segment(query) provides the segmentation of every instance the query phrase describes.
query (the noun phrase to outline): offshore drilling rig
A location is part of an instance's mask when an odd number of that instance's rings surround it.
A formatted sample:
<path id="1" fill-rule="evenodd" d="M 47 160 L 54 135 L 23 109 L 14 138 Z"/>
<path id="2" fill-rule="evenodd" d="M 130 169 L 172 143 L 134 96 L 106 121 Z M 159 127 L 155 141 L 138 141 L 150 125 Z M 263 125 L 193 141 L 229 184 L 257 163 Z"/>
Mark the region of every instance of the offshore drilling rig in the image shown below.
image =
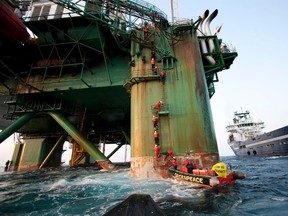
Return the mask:
<path id="1" fill-rule="evenodd" d="M 155 6 L 141 0 L 7 0 L 0 3 L 0 69 L 1 113 L 3 117 L 0 123 L 3 130 L 0 134 L 0 143 L 17 131 L 21 136 L 12 156 L 11 170 L 26 170 L 61 165 L 61 158 L 64 141 L 69 141 L 73 146 L 70 166 L 76 166 L 88 163 L 90 156 L 105 170 L 111 170 L 116 167 L 109 159 L 110 155 L 106 156 L 98 149 L 99 143 L 117 143 L 118 147 L 112 152 L 115 153 L 123 145 L 129 143 L 131 147 L 131 175 L 135 177 L 159 178 L 168 176 L 167 163 L 164 156 L 168 150 L 173 151 L 179 162 L 189 155 L 202 167 L 210 167 L 219 160 L 218 150 L 209 99 L 215 94 L 214 82 L 218 82 L 217 72 L 228 69 L 237 56 L 236 52 L 222 48 L 223 43 L 219 40 L 216 33 L 211 33 L 210 23 L 217 15 L 217 9 L 209 16 L 208 10 L 196 20 L 191 20 L 169 23 L 166 14 Z M 201 28 L 205 22 L 205 29 Z"/>

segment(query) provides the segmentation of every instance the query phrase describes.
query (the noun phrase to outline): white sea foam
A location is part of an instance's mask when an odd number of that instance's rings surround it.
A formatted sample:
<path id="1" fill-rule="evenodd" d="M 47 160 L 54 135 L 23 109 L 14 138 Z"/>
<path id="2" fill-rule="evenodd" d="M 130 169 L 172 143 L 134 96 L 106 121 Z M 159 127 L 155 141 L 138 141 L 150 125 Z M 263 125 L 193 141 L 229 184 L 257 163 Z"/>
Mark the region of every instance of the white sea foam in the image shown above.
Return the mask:
<path id="1" fill-rule="evenodd" d="M 43 189 L 48 192 L 49 191 L 55 190 L 60 188 L 63 187 L 67 187 L 68 183 L 66 179 L 59 179 L 61 180 L 56 180 L 58 181 L 51 183 L 53 184 L 47 185 L 46 189 Z"/>
<path id="2" fill-rule="evenodd" d="M 275 201 L 283 202 L 288 201 L 288 198 L 286 197 L 272 197 L 271 199 Z"/>

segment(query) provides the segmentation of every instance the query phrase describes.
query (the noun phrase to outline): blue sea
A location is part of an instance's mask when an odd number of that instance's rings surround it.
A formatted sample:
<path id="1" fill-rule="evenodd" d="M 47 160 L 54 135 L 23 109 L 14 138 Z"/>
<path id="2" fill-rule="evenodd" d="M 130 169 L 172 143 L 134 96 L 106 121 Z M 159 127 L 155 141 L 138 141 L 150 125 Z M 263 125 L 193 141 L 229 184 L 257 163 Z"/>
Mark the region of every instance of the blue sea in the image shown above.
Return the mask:
<path id="1" fill-rule="evenodd" d="M 236 184 L 221 190 L 209 190 L 200 188 L 190 184 L 178 183 L 170 179 L 161 180 L 149 179 L 138 179 L 132 178 L 129 174 L 129 168 L 124 168 L 111 173 L 100 171 L 93 168 L 76 168 L 64 167 L 56 169 L 45 169 L 27 172 L 0 172 L 0 215 L 27 215 L 31 216 L 46 215 L 92 215 L 99 216 L 104 214 L 131 195 L 136 193 L 149 194 L 167 216 L 208 215 L 234 215 L 246 216 L 247 215 L 288 216 L 288 171 L 287 167 L 288 161 L 288 157 L 244 158 L 238 158 L 234 156 L 227 156 L 221 157 L 221 161 L 232 164 L 234 170 L 238 170 L 246 173 L 246 179 L 242 180 L 238 180 Z"/>

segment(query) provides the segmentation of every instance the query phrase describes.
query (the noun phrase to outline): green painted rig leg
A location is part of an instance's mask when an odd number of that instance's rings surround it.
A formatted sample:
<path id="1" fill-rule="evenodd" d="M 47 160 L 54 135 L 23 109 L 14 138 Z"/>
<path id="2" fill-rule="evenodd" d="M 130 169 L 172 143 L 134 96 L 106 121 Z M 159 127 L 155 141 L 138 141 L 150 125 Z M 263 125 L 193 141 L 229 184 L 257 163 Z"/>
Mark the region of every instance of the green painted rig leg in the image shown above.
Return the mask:
<path id="1" fill-rule="evenodd" d="M 111 170 L 115 169 L 115 167 L 109 159 L 100 151 L 86 138 L 72 125 L 70 121 L 69 121 L 62 115 L 58 113 L 54 112 L 49 112 L 48 114 L 71 136 L 74 140 L 86 150 L 89 154 L 103 169 L 107 170 Z"/>

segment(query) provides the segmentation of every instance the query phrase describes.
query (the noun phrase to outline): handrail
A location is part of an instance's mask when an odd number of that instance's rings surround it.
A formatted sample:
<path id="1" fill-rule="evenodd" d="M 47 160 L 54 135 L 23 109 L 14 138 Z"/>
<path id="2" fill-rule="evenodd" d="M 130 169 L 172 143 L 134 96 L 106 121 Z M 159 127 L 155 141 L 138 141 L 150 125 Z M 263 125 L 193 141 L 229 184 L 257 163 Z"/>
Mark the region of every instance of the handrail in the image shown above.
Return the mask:
<path id="1" fill-rule="evenodd" d="M 99 21 L 103 22 L 104 25 L 107 25 L 107 15 L 109 18 L 109 14 L 104 13 L 104 9 L 106 5 L 108 11 L 112 9 L 107 5 L 110 3 L 115 4 L 115 6 L 118 6 L 117 10 L 121 9 L 121 13 L 124 14 L 137 17 L 137 13 L 136 15 L 135 12 L 139 13 L 141 17 L 145 19 L 145 17 L 151 19 L 167 20 L 167 15 L 157 7 L 149 3 L 142 0 L 110 0 L 104 3 L 102 7 L 98 7 L 93 10 L 86 11 L 86 7 L 88 4 L 88 2 L 97 4 L 97 1 L 93 2 L 86 0 L 79 0 L 75 1 L 71 0 L 50 0 L 50 1 L 76 13 L 82 16 L 87 16 L 88 18 L 92 18 Z M 120 26 L 116 26 L 116 30 L 121 32 L 124 30 Z M 131 27 L 129 20 L 125 20 L 126 24 Z M 103 14 L 103 16 L 96 16 L 95 14 Z M 111 27 L 115 28 L 115 26 L 110 24 L 110 28 Z M 128 7 L 131 10 L 127 10 Z M 114 17 L 115 19 L 115 14 Z"/>

